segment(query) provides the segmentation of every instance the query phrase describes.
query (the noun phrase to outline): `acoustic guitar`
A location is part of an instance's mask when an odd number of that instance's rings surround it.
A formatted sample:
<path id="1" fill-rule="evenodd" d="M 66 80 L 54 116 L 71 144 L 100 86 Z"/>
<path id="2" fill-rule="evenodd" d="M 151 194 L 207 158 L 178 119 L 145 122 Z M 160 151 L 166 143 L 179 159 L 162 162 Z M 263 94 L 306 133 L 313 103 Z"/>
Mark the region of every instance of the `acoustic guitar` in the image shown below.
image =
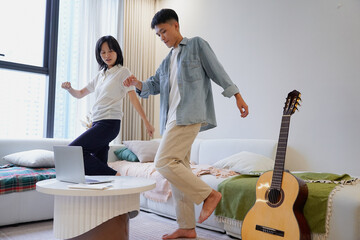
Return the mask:
<path id="1" fill-rule="evenodd" d="M 274 170 L 263 173 L 259 178 L 256 185 L 256 202 L 246 215 L 241 229 L 242 240 L 311 240 L 310 230 L 303 214 L 303 208 L 307 199 L 308 191 L 306 183 L 302 180 L 296 177 L 287 171 L 284 171 L 285 159 L 290 121 L 290 118 L 300 104 L 300 92 L 294 90 L 288 94 L 283 113 L 278 143 L 275 161 Z"/>

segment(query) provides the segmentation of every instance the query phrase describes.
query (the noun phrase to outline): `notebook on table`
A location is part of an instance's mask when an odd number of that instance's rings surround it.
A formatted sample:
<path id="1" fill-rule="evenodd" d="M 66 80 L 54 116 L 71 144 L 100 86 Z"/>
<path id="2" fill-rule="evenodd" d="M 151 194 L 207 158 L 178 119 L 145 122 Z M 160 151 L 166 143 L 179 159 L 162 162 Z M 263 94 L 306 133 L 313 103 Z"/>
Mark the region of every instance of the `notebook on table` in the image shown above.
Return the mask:
<path id="1" fill-rule="evenodd" d="M 105 179 L 100 181 L 85 175 L 83 155 L 82 146 L 53 146 L 55 163 L 56 179 L 60 181 L 74 183 L 91 184 L 108 183 L 113 181 L 110 179 Z"/>

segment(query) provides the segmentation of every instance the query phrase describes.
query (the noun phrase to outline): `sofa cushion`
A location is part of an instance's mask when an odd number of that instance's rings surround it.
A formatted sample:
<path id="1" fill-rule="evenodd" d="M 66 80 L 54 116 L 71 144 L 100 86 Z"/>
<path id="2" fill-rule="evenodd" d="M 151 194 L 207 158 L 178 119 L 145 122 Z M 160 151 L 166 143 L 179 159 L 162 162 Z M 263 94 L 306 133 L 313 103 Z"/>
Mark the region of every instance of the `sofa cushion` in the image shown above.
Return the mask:
<path id="1" fill-rule="evenodd" d="M 139 160 L 137 156 L 129 149 L 125 147 L 123 147 L 114 151 L 114 153 L 116 156 L 118 160 L 124 160 L 132 162 L 139 162 Z"/>
<path id="2" fill-rule="evenodd" d="M 123 144 L 131 151 L 136 155 L 140 162 L 144 163 L 145 162 L 153 162 L 158 148 L 161 142 L 157 141 L 144 141 L 136 140 L 134 141 L 123 141 Z"/>
<path id="3" fill-rule="evenodd" d="M 40 149 L 36 149 L 34 150 L 24 151 L 11 154 L 4 156 L 3 159 L 7 162 L 17 165 L 27 167 L 54 167 L 54 153 L 51 151 Z"/>
<path id="4" fill-rule="evenodd" d="M 250 152 L 245 151 L 241 151 L 243 152 L 237 153 L 221 160 L 213 164 L 214 167 L 219 168 L 223 168 L 231 170 L 239 173 L 246 174 L 265 171 L 272 170 L 274 166 L 274 160 L 271 159 L 262 155 Z"/>
<path id="5" fill-rule="evenodd" d="M 198 164 L 209 164 L 211 165 L 220 160 L 242 151 L 246 151 L 255 153 L 263 155 L 273 159 L 275 159 L 277 141 L 273 140 L 253 139 L 207 139 L 202 141 L 198 152 Z"/>

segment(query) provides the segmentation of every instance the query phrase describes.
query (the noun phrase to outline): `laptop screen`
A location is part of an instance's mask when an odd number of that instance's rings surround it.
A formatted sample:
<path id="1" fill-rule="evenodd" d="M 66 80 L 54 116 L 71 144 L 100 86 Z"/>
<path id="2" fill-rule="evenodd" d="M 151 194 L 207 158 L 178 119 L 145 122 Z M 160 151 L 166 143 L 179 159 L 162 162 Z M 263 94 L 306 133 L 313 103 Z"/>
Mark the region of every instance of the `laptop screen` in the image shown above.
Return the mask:
<path id="1" fill-rule="evenodd" d="M 70 182 L 75 183 L 85 183 L 85 176 L 83 156 L 82 146 L 54 146 L 54 158 L 55 162 L 56 178 L 60 181 Z"/>

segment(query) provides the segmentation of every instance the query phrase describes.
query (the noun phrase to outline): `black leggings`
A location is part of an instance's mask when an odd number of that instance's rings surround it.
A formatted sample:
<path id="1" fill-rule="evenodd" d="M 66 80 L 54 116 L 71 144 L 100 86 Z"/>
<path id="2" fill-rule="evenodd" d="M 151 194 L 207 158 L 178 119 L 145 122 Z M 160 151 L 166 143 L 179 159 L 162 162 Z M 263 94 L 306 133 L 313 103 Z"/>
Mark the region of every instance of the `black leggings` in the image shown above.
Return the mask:
<path id="1" fill-rule="evenodd" d="M 109 144 L 112 140 L 116 138 L 120 130 L 121 120 L 101 120 L 100 121 L 94 122 L 91 128 L 86 131 L 73 141 L 69 146 L 82 146 L 84 159 L 85 173 L 87 175 L 114 175 L 117 173 L 114 169 L 110 168 L 107 164 Z"/>

